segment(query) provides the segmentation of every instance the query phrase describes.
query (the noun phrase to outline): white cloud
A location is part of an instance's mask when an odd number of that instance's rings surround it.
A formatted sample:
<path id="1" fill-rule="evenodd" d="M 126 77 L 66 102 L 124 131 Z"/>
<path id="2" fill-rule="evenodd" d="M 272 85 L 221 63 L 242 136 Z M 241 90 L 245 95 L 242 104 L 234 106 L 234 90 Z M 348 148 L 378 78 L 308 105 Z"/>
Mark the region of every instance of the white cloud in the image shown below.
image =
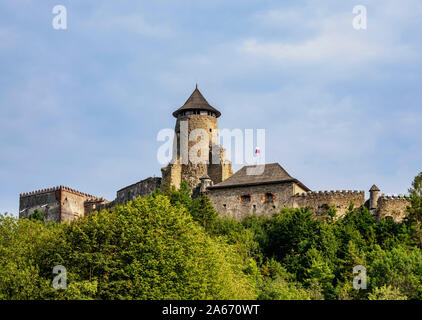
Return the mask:
<path id="1" fill-rule="evenodd" d="M 395 25 L 389 25 L 387 22 L 397 18 L 391 14 L 396 12 L 390 8 L 387 14 L 368 14 L 368 29 L 357 31 L 352 26 L 353 12 L 326 12 L 321 10 L 316 6 L 312 8 L 308 6 L 303 10 L 270 10 L 254 17 L 258 23 L 274 31 L 270 36 L 257 36 L 244 39 L 240 45 L 240 51 L 250 55 L 257 59 L 270 59 L 278 63 L 287 64 L 291 63 L 312 64 L 320 63 L 341 64 L 346 63 L 350 66 L 364 63 L 397 60 L 417 57 L 416 53 L 413 48 L 400 41 L 400 30 L 391 30 Z M 282 34 L 280 30 L 295 33 L 304 32 L 302 37 L 291 39 L 287 36 Z"/>
<path id="2" fill-rule="evenodd" d="M 94 12 L 88 21 L 82 21 L 83 30 L 97 29 L 101 29 L 105 32 L 109 33 L 118 32 L 118 33 L 125 32 L 131 34 L 135 34 L 146 37 L 166 38 L 174 35 L 175 28 L 164 23 L 148 21 L 143 15 L 136 13 L 122 13 L 114 12 L 110 9 L 105 7 L 100 7 Z"/>
<path id="3" fill-rule="evenodd" d="M 311 63 L 328 61 L 333 62 L 338 59 L 344 62 L 355 62 L 359 63 L 363 61 L 372 60 L 376 59 L 384 52 L 381 48 L 374 44 L 368 43 L 366 45 L 356 39 L 348 39 L 341 35 L 337 34 L 323 34 L 323 35 L 310 39 L 298 44 L 271 41 L 271 42 L 260 41 L 256 39 L 248 39 L 243 42 L 242 49 L 245 53 L 251 54 L 256 57 L 265 58 L 271 58 L 279 62 L 286 63 L 296 62 L 305 63 Z"/>
<path id="4" fill-rule="evenodd" d="M 146 19 L 139 15 L 128 15 L 126 16 L 114 16 L 110 19 L 104 19 L 104 26 L 109 29 L 114 29 L 123 30 L 128 32 L 132 32 L 143 36 L 154 37 L 168 37 L 172 35 L 173 31 L 168 27 L 164 25 L 156 24 L 149 23 Z"/>

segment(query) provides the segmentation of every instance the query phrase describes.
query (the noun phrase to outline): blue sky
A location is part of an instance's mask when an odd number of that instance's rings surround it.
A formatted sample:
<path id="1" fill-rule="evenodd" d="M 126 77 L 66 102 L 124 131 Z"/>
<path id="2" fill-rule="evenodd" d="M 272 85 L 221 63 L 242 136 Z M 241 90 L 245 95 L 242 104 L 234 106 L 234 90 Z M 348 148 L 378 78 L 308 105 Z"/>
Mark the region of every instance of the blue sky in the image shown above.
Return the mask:
<path id="1" fill-rule="evenodd" d="M 193 90 L 196 82 L 207 100 L 222 112 L 219 122 L 221 128 L 266 128 L 266 162 L 279 162 L 290 173 L 314 190 L 348 189 L 367 190 L 375 183 L 386 194 L 407 192 L 413 177 L 422 170 L 421 106 L 422 96 L 422 61 L 421 57 L 422 5 L 421 0 L 343 0 L 308 1 L 222 0 L 121 1 L 65 0 L 3 0 L 0 4 L 0 212 L 17 213 L 19 193 L 59 185 L 64 185 L 113 200 L 117 189 L 153 175 L 160 176 L 160 166 L 156 158 L 156 152 L 161 143 L 156 140 L 158 130 L 175 126 L 172 112 L 183 104 Z M 358 31 L 352 28 L 353 8 L 356 4 L 367 6 L 368 29 Z M 67 9 L 68 30 L 55 30 L 52 26 L 52 7 L 63 4 Z"/>

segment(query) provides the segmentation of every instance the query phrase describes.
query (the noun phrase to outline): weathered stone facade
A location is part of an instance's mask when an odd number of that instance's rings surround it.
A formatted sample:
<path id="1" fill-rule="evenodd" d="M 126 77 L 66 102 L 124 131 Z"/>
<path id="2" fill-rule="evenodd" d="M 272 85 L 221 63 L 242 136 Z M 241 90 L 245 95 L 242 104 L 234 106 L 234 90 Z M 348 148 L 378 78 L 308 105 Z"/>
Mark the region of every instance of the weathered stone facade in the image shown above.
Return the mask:
<path id="1" fill-rule="evenodd" d="M 230 188 L 214 189 L 209 189 L 210 198 L 216 209 L 223 216 L 234 218 L 240 220 L 247 216 L 254 214 L 268 216 L 277 211 L 282 207 L 286 207 L 289 206 L 294 190 L 294 182 L 287 183 L 271 184 Z"/>
<path id="2" fill-rule="evenodd" d="M 43 213 L 45 221 L 52 222 L 66 222 L 74 220 L 87 215 L 94 211 L 98 211 L 110 208 L 116 205 L 128 202 L 139 196 L 149 195 L 161 186 L 161 178 L 149 178 L 124 188 L 118 191 L 116 199 L 110 202 L 101 197 L 97 197 L 77 191 L 68 187 L 62 186 L 25 193 L 20 195 L 19 218 L 28 218 L 37 209 Z"/>
<path id="3" fill-rule="evenodd" d="M 329 207 L 334 207 L 337 212 L 337 217 L 340 218 L 344 216 L 352 205 L 356 208 L 363 206 L 365 202 L 365 191 L 348 191 L 344 190 L 342 191 L 326 191 L 312 192 L 296 194 L 292 199 L 290 207 L 310 207 L 316 215 L 321 215 L 325 213 Z"/>
<path id="4" fill-rule="evenodd" d="M 85 215 L 86 212 L 85 207 L 85 201 L 96 199 L 94 200 L 99 203 L 104 203 L 106 200 L 63 186 L 39 190 L 33 192 L 20 194 L 19 218 L 27 218 L 37 209 L 42 212 L 46 221 L 51 222 L 62 222 L 71 221 Z"/>
<path id="5" fill-rule="evenodd" d="M 161 178 L 155 177 L 151 178 L 151 177 L 131 185 L 117 191 L 117 196 L 115 200 L 115 204 L 123 204 L 133 200 L 138 196 L 142 196 L 149 195 L 156 190 L 161 187 Z"/>
<path id="6" fill-rule="evenodd" d="M 89 195 L 63 186 L 26 193 L 20 195 L 20 218 L 27 218 L 37 209 L 41 211 L 47 221 L 61 222 L 70 221 L 89 214 L 94 211 L 105 209 L 128 202 L 139 196 L 148 195 L 159 188 L 164 189 L 172 186 L 179 187 L 182 181 L 186 181 L 195 195 L 208 194 L 217 211 L 222 215 L 240 220 L 249 215 L 254 214 L 268 216 L 284 207 L 310 207 L 317 216 L 322 215 L 330 208 L 334 207 L 337 211 L 337 218 L 344 216 L 352 203 L 355 209 L 366 205 L 373 215 L 381 219 L 388 217 L 400 222 L 406 215 L 406 210 L 410 203 L 408 197 L 388 197 L 380 194 L 380 190 L 374 185 L 369 191 L 369 199 L 365 201 L 365 191 L 312 191 L 302 183 L 288 174 L 278 163 L 266 164 L 263 173 L 258 175 L 250 174 L 250 169 L 254 166 L 245 166 L 233 175 L 231 163 L 225 159 L 225 151 L 218 143 L 218 117 L 222 114 L 209 104 L 197 88 L 184 105 L 172 114 L 176 117 L 175 136 L 171 163 L 162 170 L 162 178 L 148 178 L 119 190 L 114 201 L 110 202 L 102 198 Z M 202 161 L 192 161 L 191 154 Z"/>
<path id="7" fill-rule="evenodd" d="M 377 208 L 375 213 L 379 219 L 387 218 L 388 217 L 392 218 L 396 222 L 401 222 L 406 216 L 407 211 L 407 207 L 410 207 L 411 203 L 409 197 L 397 196 L 388 196 L 382 195 L 378 200 Z"/>

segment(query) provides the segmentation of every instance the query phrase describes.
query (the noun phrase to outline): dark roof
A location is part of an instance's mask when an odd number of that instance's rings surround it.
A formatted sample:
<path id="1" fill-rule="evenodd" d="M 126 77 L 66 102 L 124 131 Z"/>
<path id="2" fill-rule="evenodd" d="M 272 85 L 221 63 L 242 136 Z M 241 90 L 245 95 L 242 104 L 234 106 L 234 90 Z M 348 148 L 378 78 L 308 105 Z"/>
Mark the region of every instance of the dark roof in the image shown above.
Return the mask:
<path id="1" fill-rule="evenodd" d="M 373 185 L 369 191 L 380 191 L 380 189 L 375 185 Z"/>
<path id="2" fill-rule="evenodd" d="M 277 163 L 265 164 L 264 174 L 258 175 L 247 175 L 247 169 L 256 166 L 245 166 L 235 173 L 234 175 L 220 183 L 208 188 L 213 189 L 227 188 L 249 186 L 268 184 L 275 184 L 282 183 L 293 182 L 299 185 L 302 189 L 306 191 L 310 191 L 311 190 L 302 183 L 296 179 L 292 177 L 282 168 L 280 164 Z"/>
<path id="3" fill-rule="evenodd" d="M 174 112 L 173 111 L 173 116 L 177 118 L 178 114 L 183 111 L 194 110 L 200 110 L 211 111 L 215 113 L 217 118 L 222 114 L 216 109 L 210 105 L 200 92 L 196 86 L 196 88 L 184 105 Z"/>

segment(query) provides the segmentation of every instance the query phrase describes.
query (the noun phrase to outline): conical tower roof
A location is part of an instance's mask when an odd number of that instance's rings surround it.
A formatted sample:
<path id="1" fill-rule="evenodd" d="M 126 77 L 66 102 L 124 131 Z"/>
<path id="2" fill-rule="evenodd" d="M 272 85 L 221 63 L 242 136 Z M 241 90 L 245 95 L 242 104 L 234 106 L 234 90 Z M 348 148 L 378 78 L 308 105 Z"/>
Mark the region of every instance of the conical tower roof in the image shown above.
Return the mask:
<path id="1" fill-rule="evenodd" d="M 369 191 L 380 191 L 380 189 L 375 185 L 373 185 Z"/>
<path id="2" fill-rule="evenodd" d="M 184 111 L 193 110 L 199 110 L 210 111 L 215 113 L 217 118 L 222 114 L 216 109 L 210 105 L 201 93 L 197 87 L 195 89 L 189 98 L 185 103 L 184 105 L 174 112 L 173 111 L 173 116 L 177 118 L 180 112 Z"/>

